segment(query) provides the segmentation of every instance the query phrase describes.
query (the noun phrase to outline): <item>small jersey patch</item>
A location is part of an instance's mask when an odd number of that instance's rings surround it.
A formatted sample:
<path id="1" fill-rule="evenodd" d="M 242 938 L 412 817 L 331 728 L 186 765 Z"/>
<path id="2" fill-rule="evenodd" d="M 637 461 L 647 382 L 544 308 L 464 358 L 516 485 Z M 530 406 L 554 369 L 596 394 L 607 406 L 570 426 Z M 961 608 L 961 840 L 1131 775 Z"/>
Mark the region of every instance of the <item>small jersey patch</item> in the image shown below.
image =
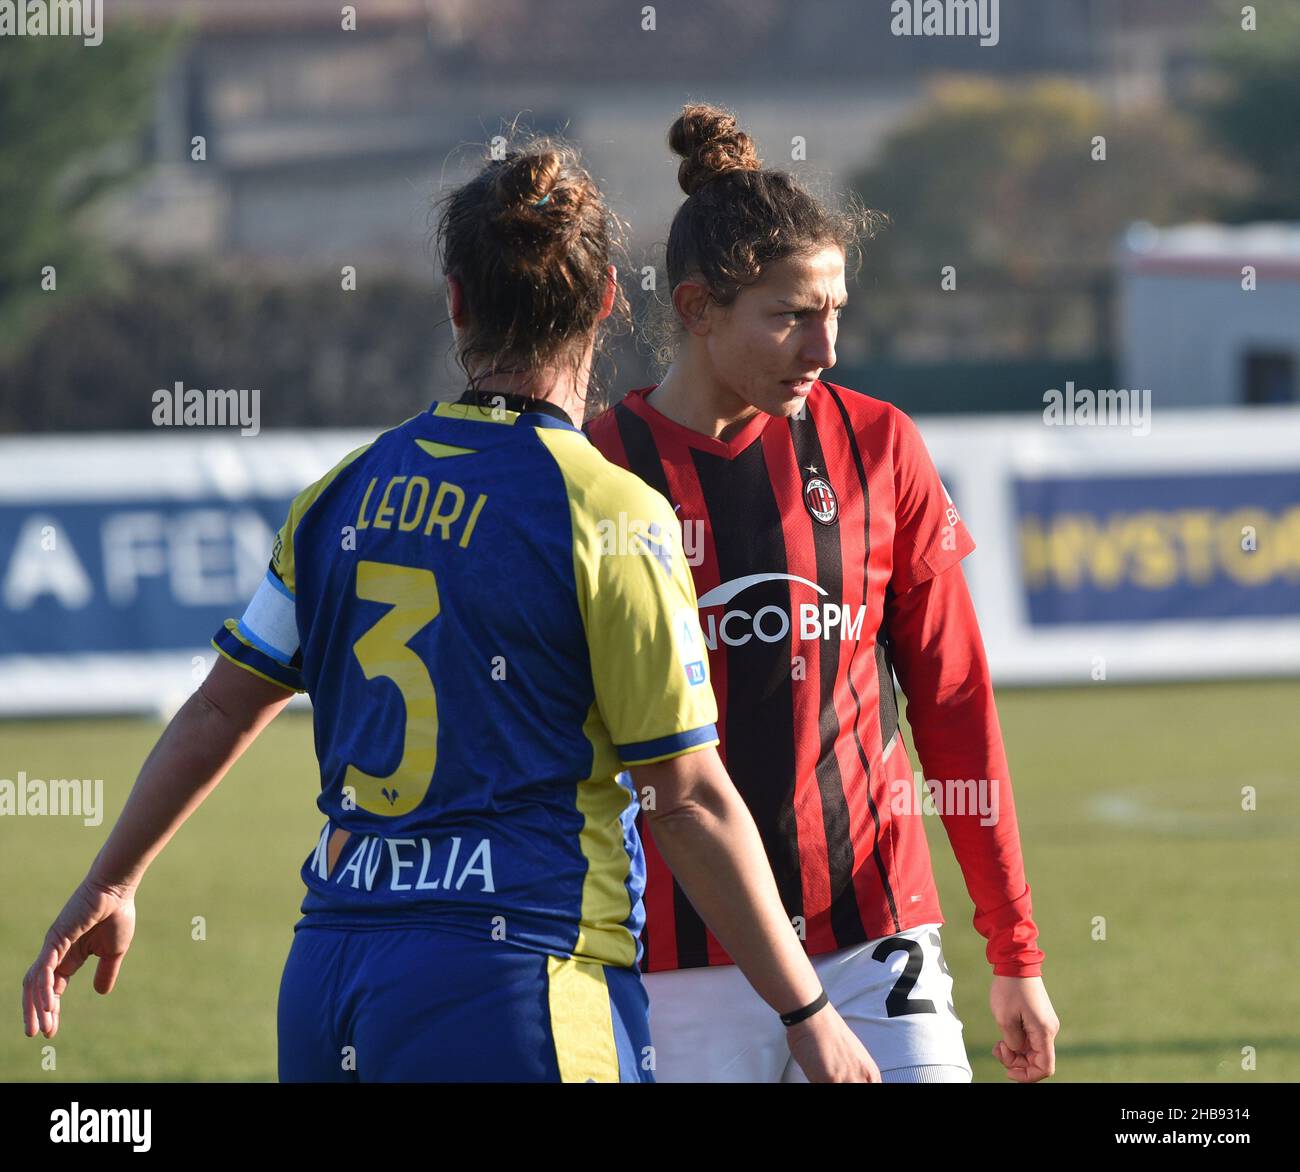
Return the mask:
<path id="1" fill-rule="evenodd" d="M 679 659 L 684 669 L 688 683 L 696 687 L 707 682 L 707 675 L 702 635 L 700 631 L 698 613 L 695 609 L 683 608 L 674 613 L 672 622 L 673 634 Z"/>

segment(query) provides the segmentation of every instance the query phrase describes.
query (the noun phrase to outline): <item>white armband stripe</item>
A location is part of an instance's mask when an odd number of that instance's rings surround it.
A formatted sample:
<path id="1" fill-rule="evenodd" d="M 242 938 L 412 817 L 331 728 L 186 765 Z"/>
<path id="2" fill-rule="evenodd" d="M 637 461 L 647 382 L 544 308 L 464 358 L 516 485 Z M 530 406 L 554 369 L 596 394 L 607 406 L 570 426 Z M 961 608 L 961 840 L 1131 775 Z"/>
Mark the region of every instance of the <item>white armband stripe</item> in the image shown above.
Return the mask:
<path id="1" fill-rule="evenodd" d="M 240 631 L 252 644 L 287 666 L 298 651 L 299 642 L 294 601 L 268 571 L 239 622 Z"/>

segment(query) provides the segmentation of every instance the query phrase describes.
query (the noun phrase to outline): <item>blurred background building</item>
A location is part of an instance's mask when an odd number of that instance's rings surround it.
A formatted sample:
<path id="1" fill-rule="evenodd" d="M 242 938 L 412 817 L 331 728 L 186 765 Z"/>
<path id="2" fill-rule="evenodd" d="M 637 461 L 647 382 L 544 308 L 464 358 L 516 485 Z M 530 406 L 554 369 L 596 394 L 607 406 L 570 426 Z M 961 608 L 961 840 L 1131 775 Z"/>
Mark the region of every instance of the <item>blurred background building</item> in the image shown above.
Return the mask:
<path id="1" fill-rule="evenodd" d="M 115 124 L 67 133 L 67 146 L 105 189 L 86 211 L 90 234 L 118 259 L 86 268 L 80 360 L 61 344 L 62 327 L 36 338 L 2 377 L 0 427 L 19 430 L 148 426 L 130 392 L 144 374 L 99 337 L 98 320 L 111 314 L 115 336 L 136 331 L 161 362 L 206 374 L 196 348 L 261 375 L 271 421 L 282 424 L 380 422 L 404 404 L 451 392 L 457 381 L 427 242 L 431 199 L 475 166 L 488 139 L 513 124 L 572 137 L 630 227 L 631 267 L 655 263 L 680 194 L 664 131 L 686 99 L 732 105 L 772 166 L 786 166 L 820 191 L 853 190 L 894 217 L 891 231 L 868 253 L 842 335 L 839 373 L 916 411 L 1031 409 L 1063 362 L 1096 385 L 1117 374 L 1114 243 L 1129 219 L 1165 223 L 1251 214 L 1250 169 L 1221 149 L 1225 123 L 1254 113 L 1211 101 L 1231 60 L 1232 25 L 1211 0 L 1001 0 L 996 45 L 968 36 L 890 36 L 888 6 L 847 0 L 662 2 L 648 31 L 638 8 L 589 0 L 375 0 L 359 5 L 355 32 L 341 30 L 340 6 L 313 0 L 117 0 L 108 10 L 117 36 L 99 51 L 148 81 L 146 93 L 120 96 Z M 190 299 L 225 301 L 258 302 L 257 321 L 242 320 L 238 305 L 205 309 L 226 320 L 220 344 L 168 346 L 176 325 L 158 316 Z M 647 382 L 656 374 L 647 349 L 618 343 L 616 388 Z M 347 264 L 359 269 L 359 297 L 321 304 L 318 286 Z M 89 295 L 125 263 L 151 266 L 150 282 L 118 275 L 107 303 Z M 938 288 L 942 266 L 957 265 L 960 288 L 982 296 L 953 298 Z M 365 356 L 332 340 L 365 331 L 372 340 Z M 89 403 L 66 384 L 83 385 L 91 370 L 103 392 Z M 45 393 L 35 403 L 17 389 L 38 373 Z M 1093 133 L 1108 138 L 1105 162 L 1088 156 Z M 313 323 L 319 335 L 305 354 L 292 345 Z M 50 55 L 45 80 L 75 64 Z M 638 311 L 647 312 L 639 281 L 627 282 Z M 1182 387 L 1165 386 L 1162 402 L 1182 402 Z"/>
<path id="2" fill-rule="evenodd" d="M 578 141 L 630 216 L 637 239 L 655 239 L 679 201 L 667 152 L 651 150 L 686 93 L 720 88 L 760 139 L 803 125 L 818 167 L 842 176 L 862 167 L 878 150 L 883 136 L 915 107 L 932 72 L 947 69 L 1011 78 L 1050 71 L 1106 85 L 1117 101 L 1149 100 L 1188 93 L 1204 55 L 1198 48 L 1198 20 L 1210 11 L 1209 0 L 1171 4 L 1078 0 L 1003 0 L 999 44 L 979 50 L 943 37 L 899 39 L 882 35 L 878 7 L 852 0 L 818 0 L 794 5 L 768 0 L 701 5 L 669 1 L 655 6 L 659 28 L 646 33 L 625 6 L 576 0 L 472 2 L 461 0 L 389 0 L 361 5 L 356 33 L 340 37 L 338 7 L 306 0 L 208 0 L 197 10 L 199 34 L 158 85 L 149 155 L 156 172 L 119 214 L 121 236 L 161 255 L 221 252 L 322 262 L 340 254 L 424 271 L 409 248 L 414 217 L 459 147 L 482 142 L 517 112 L 537 131 L 564 130 Z M 176 0 L 121 0 L 115 11 L 160 23 L 176 19 Z M 189 156 L 192 136 L 205 136 L 211 166 L 196 173 Z"/>
<path id="3" fill-rule="evenodd" d="M 1124 386 L 1178 387 L 1178 402 L 1189 406 L 1286 404 L 1300 402 L 1300 328 L 1300 223 L 1233 226 L 1203 224 L 1160 229 L 1138 223 L 1127 233 L 1121 263 L 1121 364 Z"/>

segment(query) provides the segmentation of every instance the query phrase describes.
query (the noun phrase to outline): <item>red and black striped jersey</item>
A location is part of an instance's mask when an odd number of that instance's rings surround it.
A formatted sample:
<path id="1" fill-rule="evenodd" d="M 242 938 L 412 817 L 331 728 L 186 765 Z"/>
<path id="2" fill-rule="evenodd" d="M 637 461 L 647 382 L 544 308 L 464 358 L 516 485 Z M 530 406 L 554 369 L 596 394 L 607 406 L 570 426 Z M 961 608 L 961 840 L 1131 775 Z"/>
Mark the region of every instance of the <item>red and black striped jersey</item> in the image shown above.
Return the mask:
<path id="1" fill-rule="evenodd" d="M 718 709 L 719 752 L 758 826 L 785 908 L 812 954 L 830 952 L 942 918 L 920 811 L 897 800 L 915 779 L 899 725 L 889 624 L 898 596 L 922 600 L 922 587 L 975 548 L 910 418 L 888 403 L 820 380 L 793 419 L 758 413 L 726 441 L 696 432 L 662 415 L 645 400 L 654 387 L 637 389 L 586 427 L 590 438 L 608 459 L 634 471 L 671 501 L 682 523 L 684 551 L 692 568 Z M 976 925 L 991 940 L 989 956 L 1002 971 L 1033 975 L 1039 960 L 1008 790 L 993 839 L 944 819 L 977 906 Z M 731 962 L 671 875 L 641 817 L 647 862 L 645 972 Z M 996 745 L 979 767 L 1006 769 L 989 688 L 987 709 L 969 739 Z M 909 634 L 935 625 L 907 618 Z M 976 629 L 977 667 L 986 670 Z"/>

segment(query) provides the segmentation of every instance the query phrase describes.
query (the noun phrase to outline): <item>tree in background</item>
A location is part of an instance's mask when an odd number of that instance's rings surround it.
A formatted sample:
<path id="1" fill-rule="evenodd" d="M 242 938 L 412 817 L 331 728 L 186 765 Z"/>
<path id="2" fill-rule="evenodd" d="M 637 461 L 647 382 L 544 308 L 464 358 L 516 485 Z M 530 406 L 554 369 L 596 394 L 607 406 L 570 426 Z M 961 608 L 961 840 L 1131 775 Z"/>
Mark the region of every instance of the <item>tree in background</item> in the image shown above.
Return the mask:
<path id="1" fill-rule="evenodd" d="M 0 369 L 0 384 L 39 388 L 39 394 L 0 396 L 0 432 L 143 429 L 152 427 L 152 393 L 182 379 L 186 388 L 259 388 L 263 427 L 385 426 L 425 409 L 437 390 L 464 389 L 454 361 L 444 294 L 427 281 L 415 282 L 400 275 L 375 275 L 341 298 L 336 278 L 306 282 L 243 266 L 147 263 L 123 256 L 127 296 L 106 289 L 57 306 L 14 359 Z"/>
<path id="2" fill-rule="evenodd" d="M 147 125 L 160 74 L 189 31 L 183 24 L 145 29 L 108 19 L 102 44 L 87 47 L 79 38 L 54 36 L 4 37 L 0 41 L 0 355 L 12 356 L 54 308 L 57 300 L 121 282 L 122 272 L 88 232 L 77 231 L 78 221 L 104 192 L 140 174 L 142 129 Z M 55 293 L 41 289 L 42 269 L 53 265 L 58 282 Z"/>
<path id="3" fill-rule="evenodd" d="M 1256 30 L 1243 30 L 1240 4 L 1226 5 L 1219 35 L 1212 45 L 1212 60 L 1217 72 L 1216 92 L 1199 105 L 1198 112 L 1217 144 L 1249 171 L 1249 191 L 1229 194 L 1219 205 L 1219 218 L 1240 222 L 1256 220 L 1300 220 L 1300 5 L 1292 2 L 1257 5 Z"/>
<path id="4" fill-rule="evenodd" d="M 1094 301 L 1095 334 L 1105 339 L 1108 283 L 1117 239 L 1135 219 L 1162 223 L 1206 213 L 1222 188 L 1240 178 L 1206 149 L 1193 124 L 1168 109 L 1112 109 L 1090 87 L 1051 78 L 1022 86 L 978 78 L 939 81 L 915 115 L 890 136 L 878 158 L 854 183 L 864 202 L 889 214 L 893 225 L 868 249 L 867 285 L 874 290 L 866 313 L 885 355 L 903 330 L 913 331 L 939 309 L 941 269 L 955 266 L 958 291 L 980 289 L 983 300 L 972 308 L 984 319 L 965 328 L 1006 338 L 1005 348 L 1021 357 L 1045 351 L 1060 293 L 1080 292 Z M 1093 159 L 1095 135 L 1105 137 L 1105 162 Z M 1018 298 L 989 296 L 996 292 L 1024 294 Z M 969 298 L 960 307 L 970 318 Z"/>

